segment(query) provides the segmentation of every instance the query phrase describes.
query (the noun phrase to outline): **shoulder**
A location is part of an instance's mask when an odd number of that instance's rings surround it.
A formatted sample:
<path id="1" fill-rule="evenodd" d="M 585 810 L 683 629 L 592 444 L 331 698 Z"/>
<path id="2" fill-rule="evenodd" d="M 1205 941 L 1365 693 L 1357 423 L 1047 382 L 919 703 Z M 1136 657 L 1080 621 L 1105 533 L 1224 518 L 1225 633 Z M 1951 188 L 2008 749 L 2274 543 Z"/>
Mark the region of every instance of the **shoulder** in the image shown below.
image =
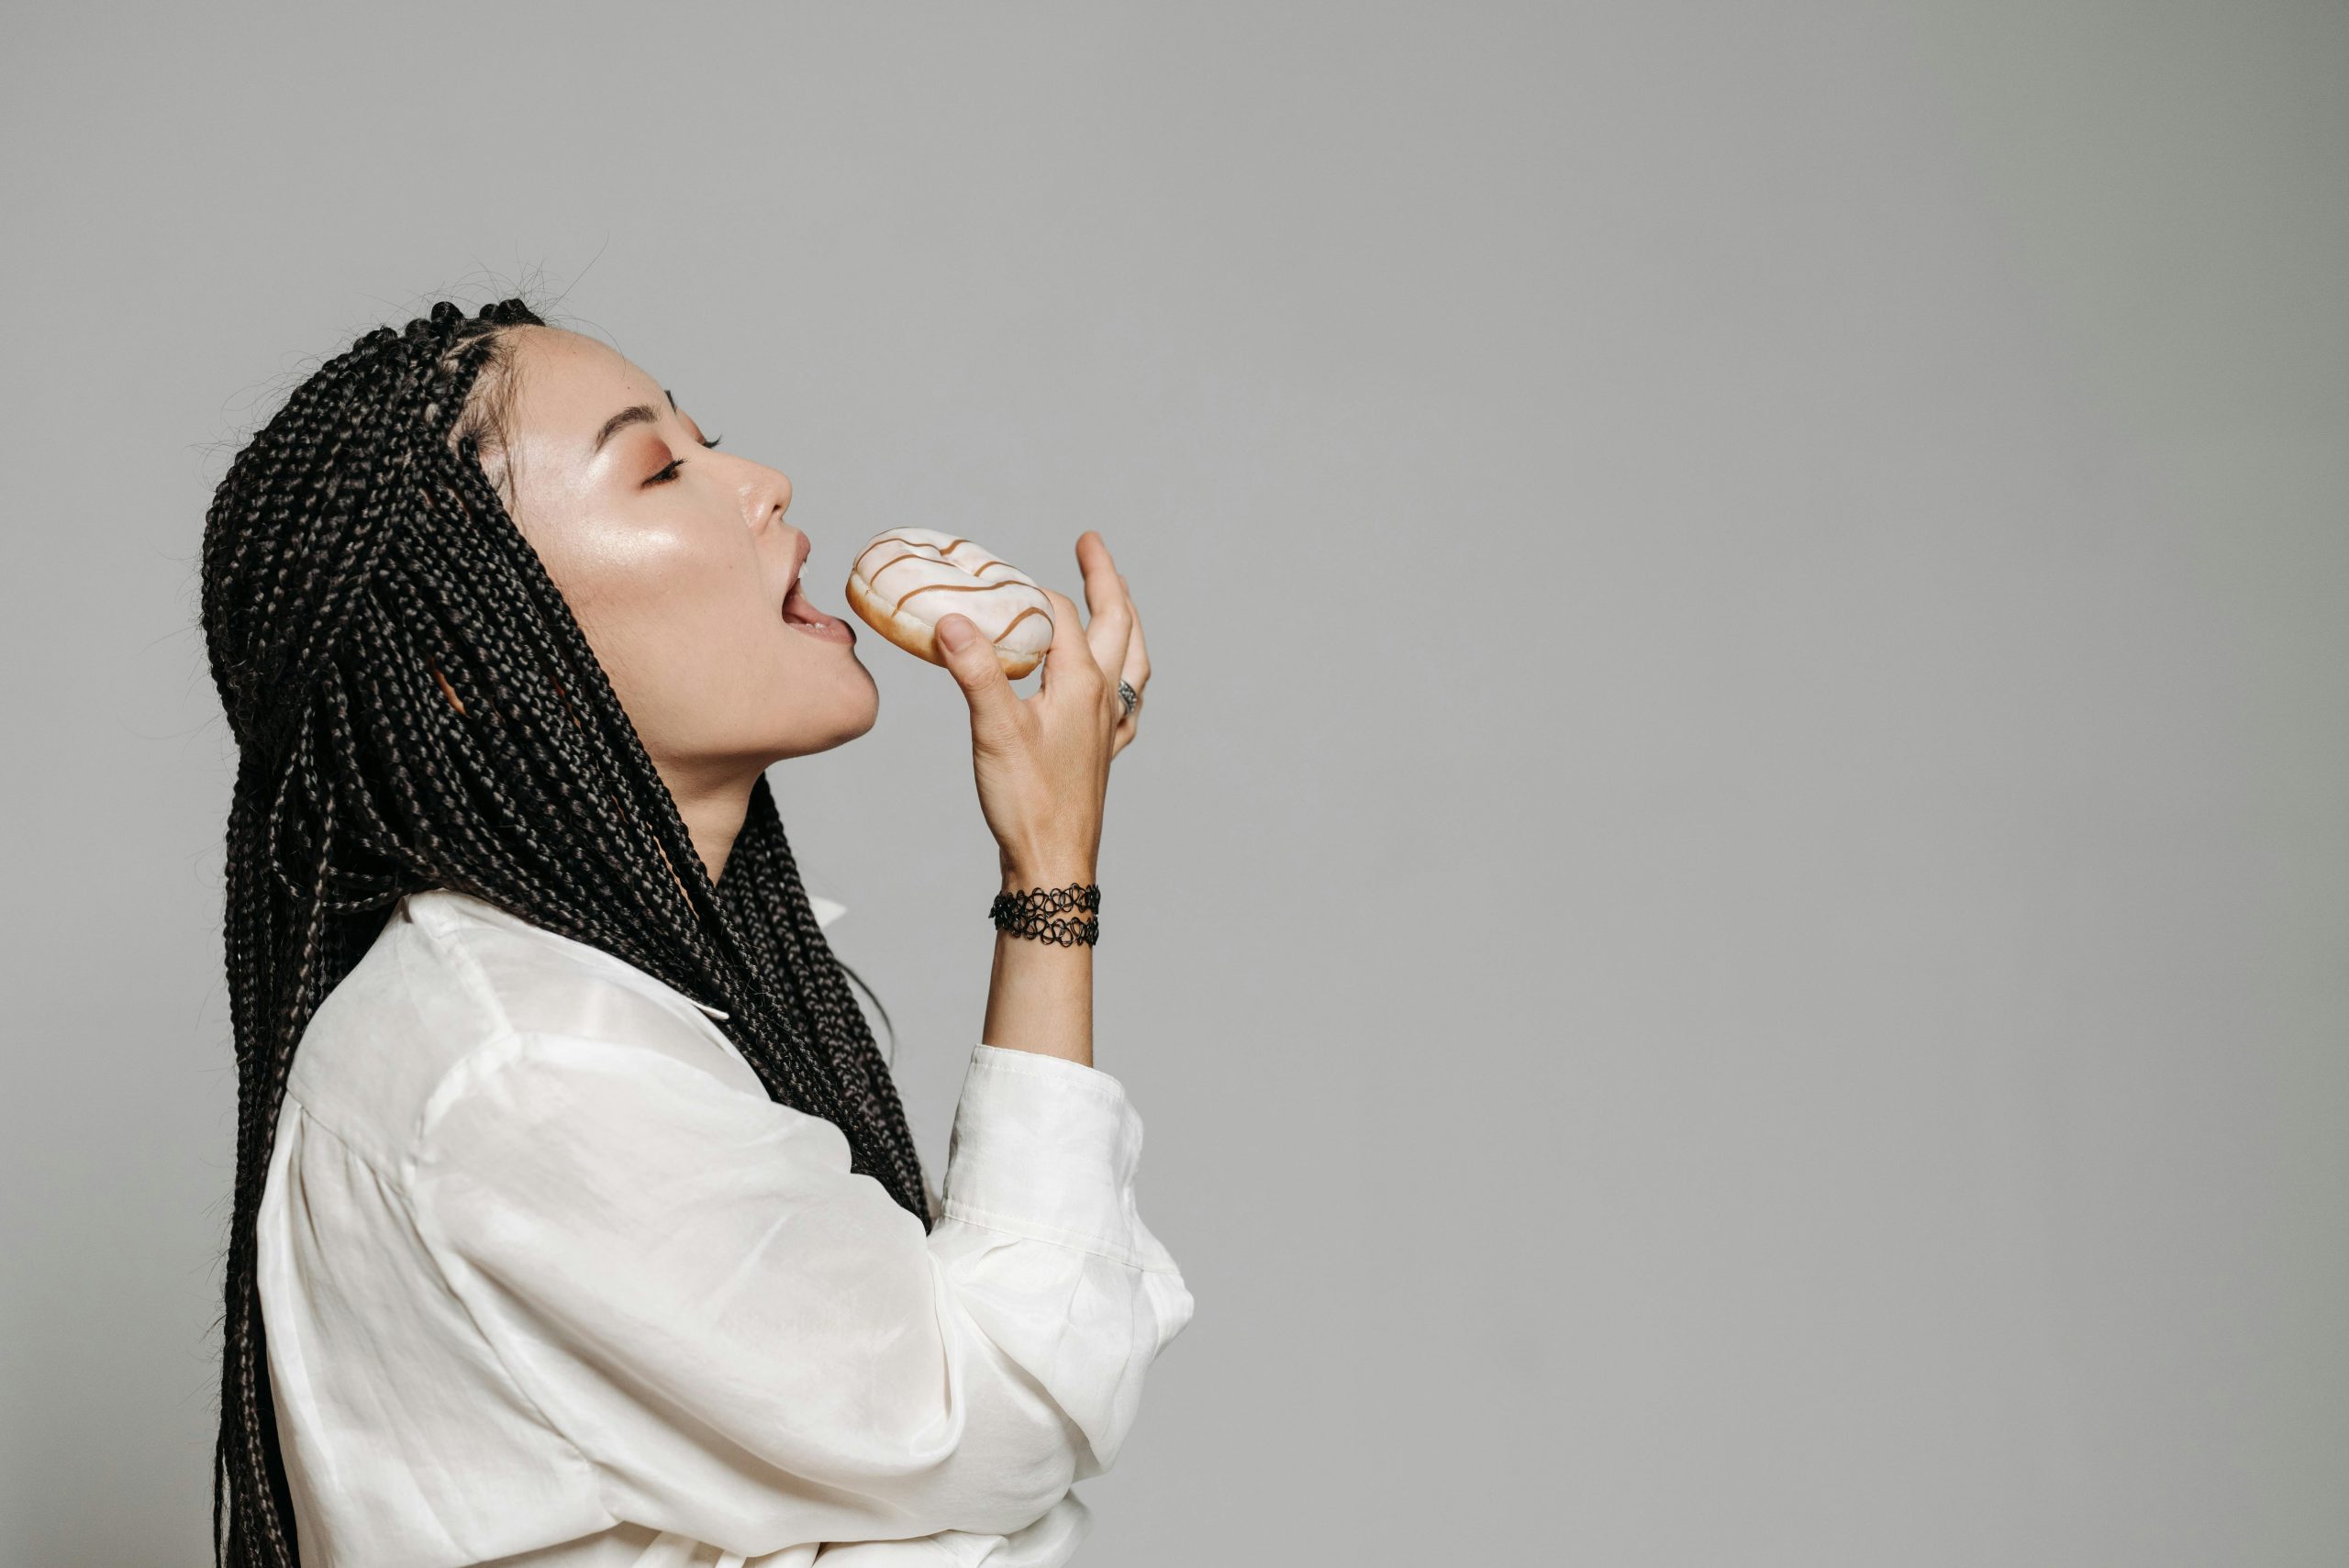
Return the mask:
<path id="1" fill-rule="evenodd" d="M 517 1038 L 560 1038 L 628 1048 L 621 1059 L 668 1060 L 763 1094 L 756 1077 L 712 1019 L 719 1015 L 635 965 L 454 890 L 435 889 L 401 899 L 368 951 L 321 1004 L 303 1036 L 289 1079 L 288 1094 L 382 1173 L 395 1171 L 435 1102 L 450 1084 L 474 1079 L 490 1058 L 505 1059 Z"/>

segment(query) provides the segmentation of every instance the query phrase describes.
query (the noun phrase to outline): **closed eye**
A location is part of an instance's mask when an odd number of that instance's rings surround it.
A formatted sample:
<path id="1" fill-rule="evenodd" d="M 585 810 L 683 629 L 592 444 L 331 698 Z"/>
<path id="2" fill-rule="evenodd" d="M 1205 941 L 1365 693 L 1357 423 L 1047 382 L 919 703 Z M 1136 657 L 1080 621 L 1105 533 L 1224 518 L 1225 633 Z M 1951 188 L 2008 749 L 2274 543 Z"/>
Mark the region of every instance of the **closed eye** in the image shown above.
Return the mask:
<path id="1" fill-rule="evenodd" d="M 644 482 L 647 485 L 665 483 L 674 479 L 678 470 L 685 460 L 678 457 Z M 700 443 L 706 448 L 717 448 L 723 437 L 707 439 Z"/>

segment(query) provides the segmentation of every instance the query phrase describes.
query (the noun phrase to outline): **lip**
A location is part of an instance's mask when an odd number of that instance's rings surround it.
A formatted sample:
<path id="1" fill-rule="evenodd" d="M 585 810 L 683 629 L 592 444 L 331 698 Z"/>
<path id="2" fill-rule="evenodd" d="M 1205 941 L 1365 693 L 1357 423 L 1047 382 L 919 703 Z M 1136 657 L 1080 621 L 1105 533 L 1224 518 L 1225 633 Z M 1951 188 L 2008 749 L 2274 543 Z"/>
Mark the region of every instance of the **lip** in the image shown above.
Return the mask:
<path id="1" fill-rule="evenodd" d="M 812 539 L 803 530 L 798 535 L 797 550 L 794 563 L 786 581 L 785 599 L 797 585 L 805 565 L 812 551 Z"/>
<path id="2" fill-rule="evenodd" d="M 809 601 L 803 591 L 802 570 L 813 548 L 807 535 L 800 535 L 798 555 L 790 576 L 780 613 L 785 623 L 805 635 L 852 647 L 856 640 L 855 629 L 845 620 L 822 612 Z"/>

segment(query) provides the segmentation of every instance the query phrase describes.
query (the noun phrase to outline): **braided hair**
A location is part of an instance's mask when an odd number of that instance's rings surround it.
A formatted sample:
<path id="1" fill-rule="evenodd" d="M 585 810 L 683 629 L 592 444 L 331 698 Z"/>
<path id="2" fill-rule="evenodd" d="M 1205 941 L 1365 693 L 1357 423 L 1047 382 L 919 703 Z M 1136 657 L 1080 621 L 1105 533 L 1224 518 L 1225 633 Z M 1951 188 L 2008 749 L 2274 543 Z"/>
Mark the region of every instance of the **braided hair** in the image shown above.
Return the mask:
<path id="1" fill-rule="evenodd" d="M 755 782 L 747 817 L 717 884 L 565 600 L 512 518 L 483 463 L 508 450 L 517 328 L 546 324 L 520 297 L 465 314 L 445 299 L 399 329 L 378 327 L 312 373 L 238 453 L 208 507 L 201 561 L 201 617 L 212 675 L 239 751 L 226 841 L 225 959 L 239 1080 L 234 1205 L 227 1251 L 220 1428 L 215 1459 L 215 1563 L 286 1568 L 299 1559 L 271 1396 L 256 1273 L 256 1222 L 289 1069 L 307 1021 L 409 892 L 447 886 L 609 952 L 729 1016 L 719 1023 L 776 1101 L 838 1124 L 863 1172 L 930 1228 L 937 1216 L 891 1075 L 811 909 L 766 778 Z"/>

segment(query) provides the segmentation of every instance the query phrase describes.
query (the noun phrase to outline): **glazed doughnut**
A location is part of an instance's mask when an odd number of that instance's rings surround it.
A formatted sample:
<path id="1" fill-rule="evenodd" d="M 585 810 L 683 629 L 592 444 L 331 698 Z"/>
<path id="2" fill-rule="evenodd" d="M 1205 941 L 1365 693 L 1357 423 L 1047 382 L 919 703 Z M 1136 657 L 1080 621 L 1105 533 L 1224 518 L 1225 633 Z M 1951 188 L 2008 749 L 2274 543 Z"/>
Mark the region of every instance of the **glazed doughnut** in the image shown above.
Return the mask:
<path id="1" fill-rule="evenodd" d="M 934 636 L 936 622 L 950 612 L 966 617 L 993 642 L 1007 676 L 1015 679 L 1032 671 L 1050 646 L 1052 627 L 1049 600 L 1035 581 L 970 539 L 926 528 L 890 529 L 871 539 L 852 562 L 847 587 L 848 604 L 863 620 L 896 646 L 934 663 L 945 664 Z"/>

